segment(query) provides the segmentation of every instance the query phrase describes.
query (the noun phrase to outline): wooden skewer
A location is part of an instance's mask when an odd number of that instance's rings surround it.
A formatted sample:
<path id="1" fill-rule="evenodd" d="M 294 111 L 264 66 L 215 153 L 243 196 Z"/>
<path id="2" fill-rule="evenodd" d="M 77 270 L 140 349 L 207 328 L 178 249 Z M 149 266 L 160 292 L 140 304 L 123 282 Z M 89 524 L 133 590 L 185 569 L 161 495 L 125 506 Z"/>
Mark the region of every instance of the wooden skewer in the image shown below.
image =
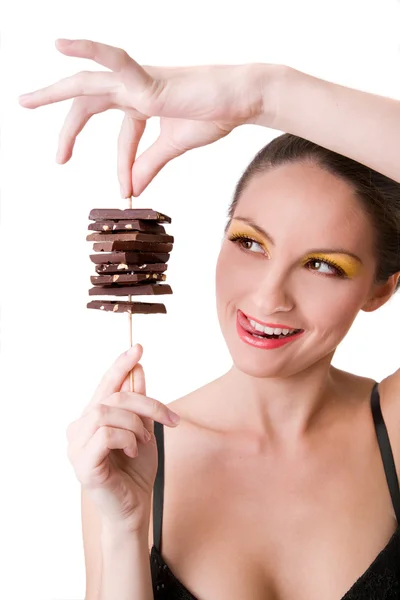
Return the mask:
<path id="1" fill-rule="evenodd" d="M 132 318 L 132 314 L 133 313 L 129 312 L 129 333 L 130 347 L 132 347 L 133 343 L 133 333 Z M 133 369 L 130 373 L 130 391 L 133 392 L 134 390 L 134 386 Z M 129 204 L 128 202 L 129 209 L 132 209 L 132 195 L 129 199 Z M 132 296 L 130 294 L 128 297 L 129 302 L 133 301 L 132 300 Z"/>

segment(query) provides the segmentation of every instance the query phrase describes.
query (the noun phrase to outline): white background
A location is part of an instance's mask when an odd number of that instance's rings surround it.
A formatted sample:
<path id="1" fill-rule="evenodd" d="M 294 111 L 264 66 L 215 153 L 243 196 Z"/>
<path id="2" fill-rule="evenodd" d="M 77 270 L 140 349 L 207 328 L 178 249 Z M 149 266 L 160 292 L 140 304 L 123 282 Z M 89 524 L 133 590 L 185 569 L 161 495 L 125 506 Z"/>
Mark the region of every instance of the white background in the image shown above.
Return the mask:
<path id="1" fill-rule="evenodd" d="M 91 207 L 122 207 L 116 173 L 116 139 L 123 114 L 115 111 L 95 117 L 80 135 L 72 161 L 63 167 L 54 163 L 58 136 L 69 102 L 29 111 L 18 106 L 18 95 L 48 84 L 77 71 L 103 67 L 59 54 L 53 44 L 56 37 L 89 38 L 125 48 L 139 63 L 167 65 L 262 62 L 283 63 L 331 81 L 400 99 L 399 5 L 396 1 L 338 0 L 331 2 L 251 0 L 243 2 L 164 0 L 160 1 L 14 0 L 3 11 L 1 22 L 1 110 L 1 191 L 2 297 L 0 450 L 1 556 L 0 597 L 9 600 L 78 600 L 84 597 L 84 568 L 80 526 L 80 490 L 66 456 L 66 424 L 78 417 L 105 369 L 128 347 L 128 317 L 86 310 L 88 279 L 93 270 L 85 237 Z M 152 207 L 173 217 L 169 230 L 177 239 L 167 275 L 175 295 L 165 298 L 169 315 L 139 316 L 134 319 L 135 339 L 143 344 L 149 395 L 166 403 L 208 382 L 229 368 L 230 360 L 215 315 L 214 271 L 227 210 L 236 181 L 250 160 L 277 132 L 254 126 L 240 128 L 214 145 L 195 150 L 167 165 L 135 204 L 139 207 Z M 380 380 L 400 366 L 399 296 L 374 314 L 361 313 L 333 360 L 336 366 Z M 157 119 L 148 125 L 142 148 L 149 146 L 158 131 Z"/>

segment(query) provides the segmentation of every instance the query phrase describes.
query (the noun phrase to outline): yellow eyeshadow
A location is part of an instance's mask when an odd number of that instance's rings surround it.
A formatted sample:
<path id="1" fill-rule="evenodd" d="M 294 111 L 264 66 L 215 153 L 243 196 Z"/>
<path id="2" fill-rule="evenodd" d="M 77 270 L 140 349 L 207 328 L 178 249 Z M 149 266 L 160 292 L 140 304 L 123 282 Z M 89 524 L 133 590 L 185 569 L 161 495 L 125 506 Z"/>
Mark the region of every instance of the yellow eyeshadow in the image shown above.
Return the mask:
<path id="1" fill-rule="evenodd" d="M 325 260 L 329 263 L 335 264 L 342 269 L 347 277 L 352 278 L 358 275 L 362 268 L 362 264 L 347 254 L 329 254 L 320 253 L 316 254 L 307 254 L 302 261 L 302 264 L 306 264 L 309 260 L 321 261 Z M 251 227 L 238 220 L 233 219 L 233 220 L 226 234 L 228 238 L 233 235 L 247 237 L 254 239 L 254 240 L 265 248 L 267 248 L 267 240 Z"/>
<path id="2" fill-rule="evenodd" d="M 228 238 L 233 235 L 247 237 L 251 238 L 261 245 L 266 248 L 266 241 L 259 233 L 254 231 L 252 228 L 245 225 L 241 225 L 239 226 L 231 225 L 226 234 Z"/>
<path id="3" fill-rule="evenodd" d="M 304 264 L 311 260 L 315 260 L 316 261 L 321 260 L 321 261 L 325 260 L 328 262 L 334 263 L 342 269 L 347 277 L 352 278 L 358 275 L 361 270 L 362 266 L 358 261 L 349 256 L 345 254 L 312 254 L 305 257 L 302 262 Z"/>

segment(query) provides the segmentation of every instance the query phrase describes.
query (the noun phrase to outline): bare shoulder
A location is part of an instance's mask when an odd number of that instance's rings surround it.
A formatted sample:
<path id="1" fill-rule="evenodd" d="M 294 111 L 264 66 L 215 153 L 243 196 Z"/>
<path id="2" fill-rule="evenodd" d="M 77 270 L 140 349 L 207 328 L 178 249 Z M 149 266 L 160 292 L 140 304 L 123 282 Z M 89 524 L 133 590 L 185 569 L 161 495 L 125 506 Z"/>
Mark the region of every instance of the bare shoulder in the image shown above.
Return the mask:
<path id="1" fill-rule="evenodd" d="M 385 378 L 379 383 L 379 389 L 382 413 L 387 428 L 395 459 L 396 465 L 400 472 L 400 368 Z"/>
<path id="2" fill-rule="evenodd" d="M 381 381 L 380 386 L 381 390 L 384 386 L 389 393 L 397 394 L 398 399 L 400 396 L 400 368 L 395 371 L 395 372 L 391 374 Z"/>

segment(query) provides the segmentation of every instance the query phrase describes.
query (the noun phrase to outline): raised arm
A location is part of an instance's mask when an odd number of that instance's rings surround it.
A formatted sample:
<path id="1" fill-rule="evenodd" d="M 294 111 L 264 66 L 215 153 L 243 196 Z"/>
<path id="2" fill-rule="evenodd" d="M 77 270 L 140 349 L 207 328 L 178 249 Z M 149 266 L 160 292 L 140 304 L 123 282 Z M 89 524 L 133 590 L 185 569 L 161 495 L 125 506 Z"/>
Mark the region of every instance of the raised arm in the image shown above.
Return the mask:
<path id="1" fill-rule="evenodd" d="M 288 67 L 281 67 L 275 116 L 272 122 L 270 109 L 253 122 L 302 137 L 329 149 L 353 159 L 395 180 L 400 182 L 400 101 L 346 87 L 322 80 Z M 269 96 L 270 84 L 269 65 L 265 65 L 265 94 Z"/>
<path id="2" fill-rule="evenodd" d="M 400 154 L 398 150 L 400 135 L 400 101 L 348 88 L 313 77 L 286 66 L 257 63 L 242 65 L 212 65 L 189 67 L 167 67 L 141 66 L 122 49 L 86 40 L 57 40 L 58 51 L 73 57 L 90 59 L 106 67 L 109 71 L 81 72 L 20 98 L 20 104 L 28 109 L 75 98 L 60 134 L 57 160 L 63 164 L 71 158 L 76 138 L 92 115 L 111 109 L 119 109 L 125 113 L 118 141 L 118 174 L 122 196 L 139 195 L 162 168 L 171 160 L 191 149 L 210 144 L 227 135 L 237 126 L 251 123 L 273 128 L 300 136 L 358 161 L 400 182 Z M 137 158 L 137 149 L 145 128 L 146 120 L 155 116 L 160 116 L 160 136 Z"/>

